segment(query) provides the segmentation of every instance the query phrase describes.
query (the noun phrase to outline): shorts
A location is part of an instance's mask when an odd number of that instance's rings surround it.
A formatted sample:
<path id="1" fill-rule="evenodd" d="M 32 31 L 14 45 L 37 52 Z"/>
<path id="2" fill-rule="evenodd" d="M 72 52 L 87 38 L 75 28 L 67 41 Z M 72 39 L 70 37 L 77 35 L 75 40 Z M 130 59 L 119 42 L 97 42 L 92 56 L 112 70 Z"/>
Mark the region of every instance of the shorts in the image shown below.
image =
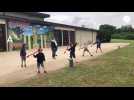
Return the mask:
<path id="1" fill-rule="evenodd" d="M 26 61 L 26 56 L 21 56 L 22 61 Z"/>
<path id="2" fill-rule="evenodd" d="M 98 43 L 97 48 L 101 48 L 100 43 L 99 45 Z"/>
<path id="3" fill-rule="evenodd" d="M 70 53 L 70 58 L 73 59 L 71 58 L 76 58 L 75 53 Z"/>
<path id="4" fill-rule="evenodd" d="M 41 63 L 37 63 L 37 68 L 40 68 L 40 65 L 43 69 L 44 67 L 44 63 L 43 62 Z"/>

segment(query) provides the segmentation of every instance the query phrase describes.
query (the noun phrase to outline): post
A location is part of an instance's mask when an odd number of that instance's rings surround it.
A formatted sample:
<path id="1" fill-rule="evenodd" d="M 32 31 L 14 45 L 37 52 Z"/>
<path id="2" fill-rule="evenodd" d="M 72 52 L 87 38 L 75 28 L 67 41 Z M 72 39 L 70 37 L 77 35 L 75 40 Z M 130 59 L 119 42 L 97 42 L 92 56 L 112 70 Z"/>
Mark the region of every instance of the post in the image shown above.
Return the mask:
<path id="1" fill-rule="evenodd" d="M 26 40 L 26 35 L 24 35 L 24 43 L 26 44 L 27 43 Z"/>
<path id="2" fill-rule="evenodd" d="M 46 35 L 44 35 L 44 43 L 46 49 Z"/>
<path id="3" fill-rule="evenodd" d="M 70 45 L 70 32 L 68 30 L 68 35 L 69 43 Z"/>
<path id="4" fill-rule="evenodd" d="M 6 21 L 5 27 L 6 31 L 5 30 L 6 36 L 6 51 L 9 51 L 8 44 L 8 40 L 7 42 L 8 38 L 8 26 Z"/>
<path id="5" fill-rule="evenodd" d="M 31 38 L 29 34 L 28 37 L 28 49 L 31 49 Z"/>
<path id="6" fill-rule="evenodd" d="M 63 41 L 64 43 L 63 35 L 63 31 L 61 29 L 62 41 L 62 47 L 64 44 Z"/>
<path id="7" fill-rule="evenodd" d="M 93 31 L 92 34 L 92 44 L 94 42 L 93 35 Z"/>
<path id="8" fill-rule="evenodd" d="M 36 32 L 37 34 L 35 26 L 32 27 L 33 35 L 33 39 L 34 43 L 33 47 L 38 47 L 37 39 L 37 35 Z"/>
<path id="9" fill-rule="evenodd" d="M 43 48 L 43 35 L 42 34 L 40 35 L 41 41 L 41 48 Z"/>

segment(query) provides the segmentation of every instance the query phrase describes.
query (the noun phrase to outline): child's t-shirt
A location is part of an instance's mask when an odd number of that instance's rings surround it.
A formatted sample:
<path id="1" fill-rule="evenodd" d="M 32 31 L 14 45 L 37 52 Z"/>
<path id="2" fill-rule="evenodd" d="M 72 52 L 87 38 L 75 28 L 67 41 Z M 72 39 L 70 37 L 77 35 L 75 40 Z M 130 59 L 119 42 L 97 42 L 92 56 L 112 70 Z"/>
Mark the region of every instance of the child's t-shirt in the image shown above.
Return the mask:
<path id="1" fill-rule="evenodd" d="M 20 56 L 26 56 L 26 49 L 25 48 L 21 48 L 20 52 Z"/>
<path id="2" fill-rule="evenodd" d="M 45 55 L 43 53 L 39 53 L 33 56 L 36 58 L 37 58 L 37 62 L 39 63 L 43 63 L 41 62 L 45 61 Z"/>
<path id="3" fill-rule="evenodd" d="M 68 49 L 70 52 L 70 53 L 74 53 L 75 51 L 76 43 L 75 45 L 71 47 Z"/>

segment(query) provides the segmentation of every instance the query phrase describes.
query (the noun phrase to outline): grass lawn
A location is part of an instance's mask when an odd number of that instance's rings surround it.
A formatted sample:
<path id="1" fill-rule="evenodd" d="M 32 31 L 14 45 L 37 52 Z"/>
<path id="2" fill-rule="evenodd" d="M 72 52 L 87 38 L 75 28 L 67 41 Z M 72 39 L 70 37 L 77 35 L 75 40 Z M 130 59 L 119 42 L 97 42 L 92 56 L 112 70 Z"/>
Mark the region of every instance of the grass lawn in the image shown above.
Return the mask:
<path id="1" fill-rule="evenodd" d="M 76 86 L 82 87 L 91 86 L 129 86 L 134 86 L 134 45 L 134 41 L 130 40 L 125 40 L 113 39 L 112 42 L 129 42 L 131 46 L 129 46 L 125 48 L 119 49 L 101 56 L 95 59 L 85 61 L 76 66 L 74 69 L 68 68 L 64 68 L 60 70 L 54 72 L 47 75 L 38 76 L 34 77 L 31 79 L 25 80 L 21 82 L 15 83 L 14 86 L 42 86 L 63 87 L 67 86 L 71 87 Z"/>

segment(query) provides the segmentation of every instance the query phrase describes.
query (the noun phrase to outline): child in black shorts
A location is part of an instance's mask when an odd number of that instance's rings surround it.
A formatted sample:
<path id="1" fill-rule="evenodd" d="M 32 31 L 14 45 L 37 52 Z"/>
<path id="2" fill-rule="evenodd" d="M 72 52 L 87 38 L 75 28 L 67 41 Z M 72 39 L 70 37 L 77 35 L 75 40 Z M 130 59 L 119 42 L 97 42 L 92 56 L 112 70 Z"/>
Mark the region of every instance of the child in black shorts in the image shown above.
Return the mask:
<path id="1" fill-rule="evenodd" d="M 77 43 L 72 44 L 71 42 L 70 47 L 70 48 L 66 50 L 70 51 L 70 59 L 73 59 L 74 58 L 77 64 L 79 62 L 76 61 L 75 50 L 75 49 L 77 45 Z"/>
<path id="2" fill-rule="evenodd" d="M 42 49 L 40 48 L 39 47 L 38 52 L 35 56 L 35 54 L 33 55 L 36 59 L 37 57 L 37 65 L 38 73 L 40 73 L 40 65 L 43 69 L 45 74 L 46 73 L 47 73 L 44 68 L 45 55 L 42 53 Z"/>
<path id="3" fill-rule="evenodd" d="M 97 44 L 96 50 L 96 54 L 99 48 L 102 54 L 101 44 L 101 40 L 98 38 L 97 38 L 95 43 L 93 43 L 93 45 Z"/>
<path id="4" fill-rule="evenodd" d="M 96 41 L 97 46 L 96 50 L 96 54 L 99 48 L 102 53 L 101 45 L 101 41 L 102 40 L 98 39 Z"/>

